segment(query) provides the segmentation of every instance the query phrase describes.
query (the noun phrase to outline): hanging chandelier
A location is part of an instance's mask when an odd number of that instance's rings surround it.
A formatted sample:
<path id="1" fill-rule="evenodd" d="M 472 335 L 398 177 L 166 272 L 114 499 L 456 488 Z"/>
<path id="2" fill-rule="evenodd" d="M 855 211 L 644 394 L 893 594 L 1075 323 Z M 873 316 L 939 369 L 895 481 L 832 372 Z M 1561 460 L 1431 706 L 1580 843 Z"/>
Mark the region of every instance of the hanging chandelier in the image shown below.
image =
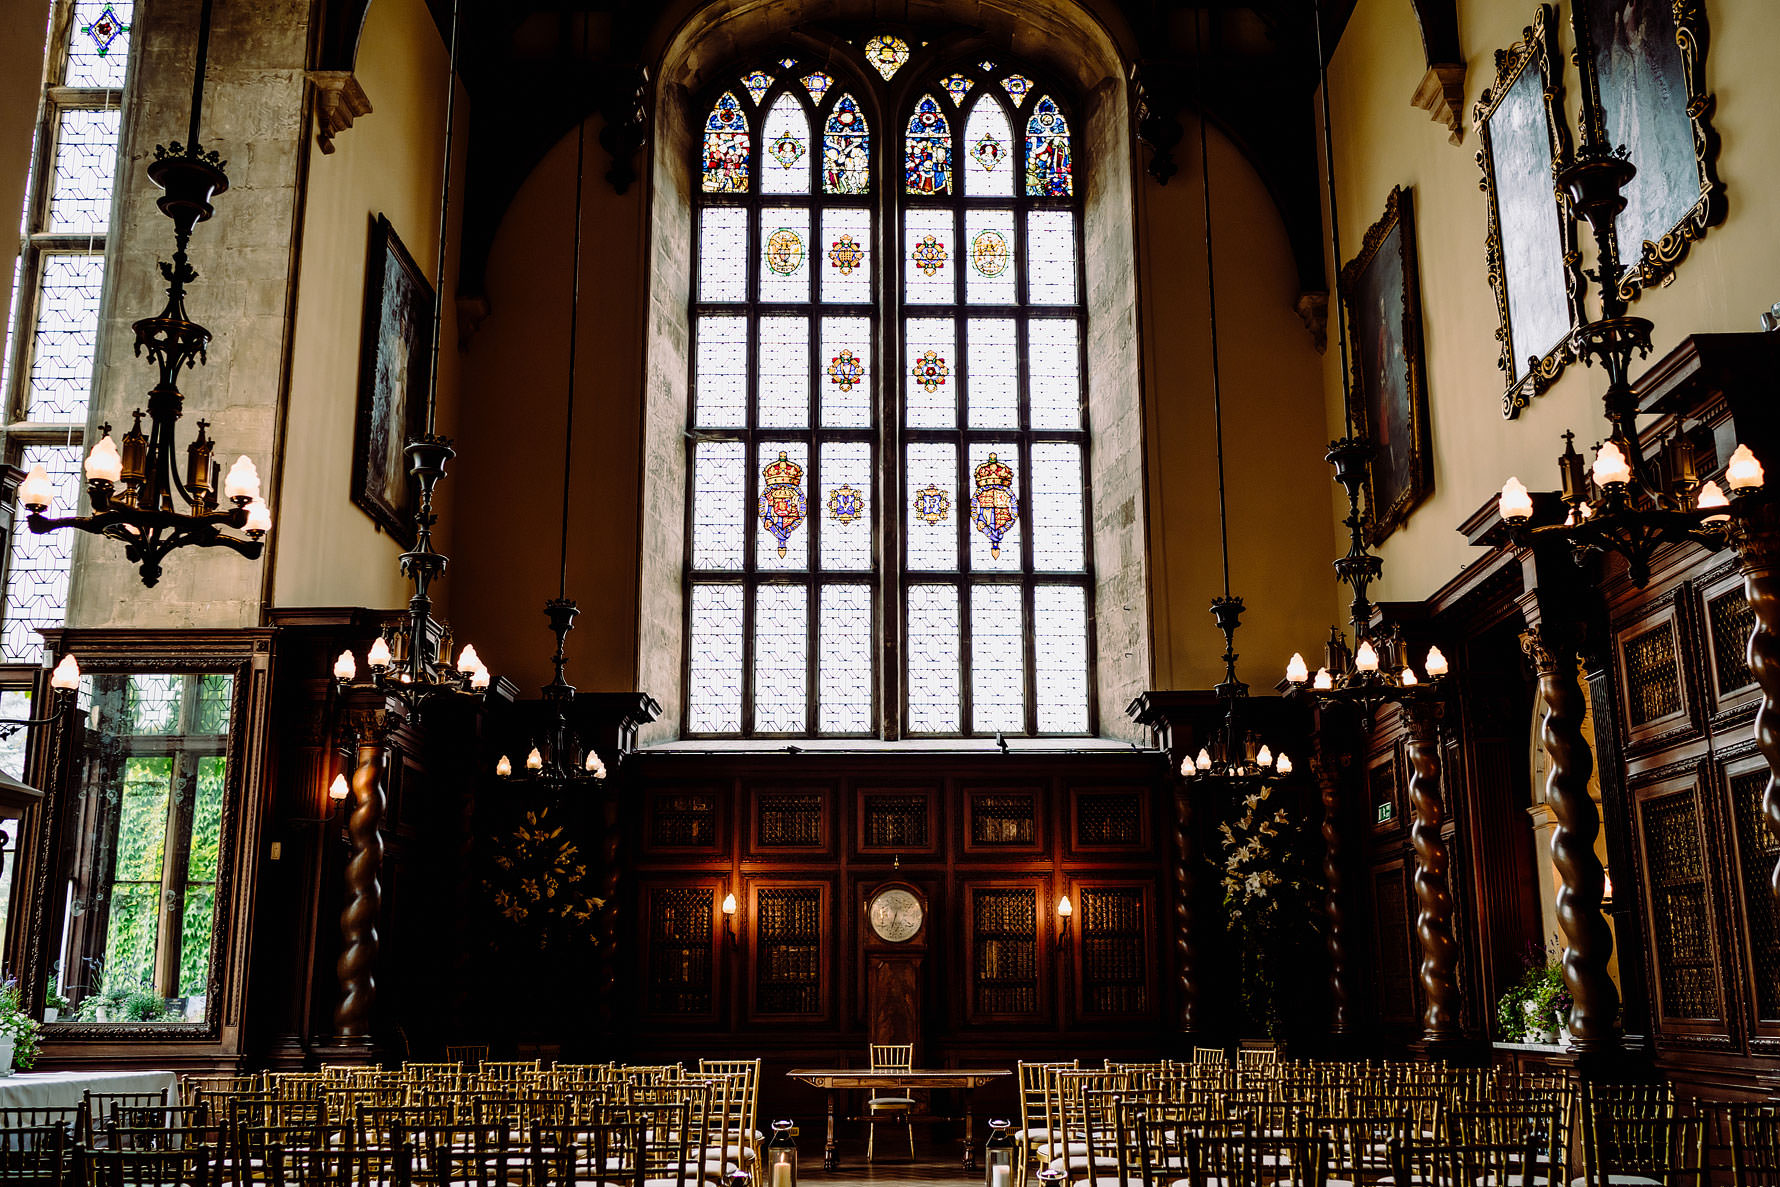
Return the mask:
<path id="1" fill-rule="evenodd" d="M 146 173 L 164 191 L 156 205 L 174 223 L 175 247 L 171 263 L 161 262 L 160 271 L 167 284 L 167 303 L 159 314 L 134 322 L 135 350 L 158 368 L 159 380 L 148 396 L 146 433 L 140 408 L 118 444 L 108 422 L 83 463 L 91 514 L 51 517 L 54 485 L 43 464 L 34 465 L 19 487 L 19 502 L 27 509 L 26 526 L 36 535 L 69 527 L 120 541 L 146 587 L 154 587 L 162 575 L 162 560 L 174 550 L 185 546 L 230 548 L 248 559 L 258 559 L 273 517 L 261 497 L 260 477 L 250 457 L 240 455 L 224 477 L 213 455 L 216 443 L 208 436 L 209 421 L 198 420 L 196 437 L 187 445 L 184 477 L 179 470 L 175 429 L 185 401 L 177 385 L 180 372 L 206 361 L 210 332 L 190 318 L 185 308 L 186 286 L 199 276 L 188 260 L 187 249 L 194 226 L 214 214 L 209 200 L 229 188 L 224 163 L 216 152 L 205 152 L 198 140 L 212 3 L 205 0 L 201 13 L 187 141 L 158 146 Z"/>
<path id="2" fill-rule="evenodd" d="M 1600 363 L 1608 381 L 1602 404 L 1611 431 L 1585 472 L 1583 455 L 1574 450 L 1575 432 L 1564 432 L 1565 449 L 1558 459 L 1564 522 L 1530 527 L 1535 511 L 1530 491 L 1517 477 L 1509 477 L 1498 498 L 1498 509 L 1515 542 L 1524 547 L 1541 538 L 1568 542 L 1579 562 L 1604 553 L 1623 557 L 1631 583 L 1640 589 L 1649 581 L 1652 557 L 1662 545 L 1692 543 L 1714 553 L 1732 541 L 1731 499 L 1741 501 L 1764 485 L 1763 467 L 1746 445 L 1738 444 L 1724 473 L 1730 496 L 1713 479 L 1700 483 L 1694 447 L 1681 420 L 1662 448 L 1662 474 L 1654 473 L 1638 445 L 1638 399 L 1629 379 L 1632 360 L 1649 356 L 1653 323 L 1632 315 L 1620 284 L 1627 270 L 1618 253 L 1617 220 L 1627 203 L 1622 191 L 1638 172 L 1623 146 L 1612 150 L 1603 139 L 1604 118 L 1597 104 L 1583 122 L 1584 142 L 1575 161 L 1557 175 L 1571 207 L 1587 221 L 1596 242 L 1598 266 L 1590 275 L 1600 291 L 1601 317 L 1577 330 L 1577 350 L 1586 365 Z"/>
<path id="3" fill-rule="evenodd" d="M 602 759 L 591 745 L 582 745 L 570 721 L 577 690 L 566 680 L 566 638 L 579 611 L 575 601 L 566 597 L 566 587 L 577 351 L 586 126 L 578 130 L 572 237 L 571 298 L 569 322 L 558 596 L 545 603 L 545 613 L 556 642 L 552 659 L 554 679 L 541 689 L 545 718 L 541 737 L 534 738 L 521 770 L 515 771 L 508 755 L 502 754 L 494 770 L 503 781 L 538 784 L 551 791 L 599 783 L 608 775 Z"/>

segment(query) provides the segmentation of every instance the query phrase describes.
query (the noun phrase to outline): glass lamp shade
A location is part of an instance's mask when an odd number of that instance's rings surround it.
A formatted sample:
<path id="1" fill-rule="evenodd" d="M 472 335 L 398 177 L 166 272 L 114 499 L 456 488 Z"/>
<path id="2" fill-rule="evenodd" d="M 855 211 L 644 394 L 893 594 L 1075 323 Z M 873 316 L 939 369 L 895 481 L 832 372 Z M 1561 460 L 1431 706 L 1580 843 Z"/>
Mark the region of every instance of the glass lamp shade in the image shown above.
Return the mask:
<path id="1" fill-rule="evenodd" d="M 1015 1144 L 1007 1119 L 992 1119 L 990 1123 L 991 1132 L 984 1149 L 984 1187 L 1013 1187 L 1015 1151 Z"/>
<path id="2" fill-rule="evenodd" d="M 779 1120 L 772 1123 L 772 1134 L 765 1151 L 765 1179 L 762 1187 L 796 1187 L 798 1159 L 796 1141 L 792 1131 L 793 1122 L 786 1120 Z"/>

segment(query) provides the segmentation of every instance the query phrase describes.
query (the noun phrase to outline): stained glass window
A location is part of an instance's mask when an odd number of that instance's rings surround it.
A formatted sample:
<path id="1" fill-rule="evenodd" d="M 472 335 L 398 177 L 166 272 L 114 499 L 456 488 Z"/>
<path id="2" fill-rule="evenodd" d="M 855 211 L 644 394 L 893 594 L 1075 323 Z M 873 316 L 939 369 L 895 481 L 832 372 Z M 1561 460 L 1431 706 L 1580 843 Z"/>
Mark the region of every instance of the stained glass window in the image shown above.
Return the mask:
<path id="1" fill-rule="evenodd" d="M 749 166 L 750 142 L 747 118 L 735 93 L 726 92 L 717 101 L 707 119 L 703 142 L 702 187 L 705 193 L 746 193 L 749 187 Z"/>
<path id="2" fill-rule="evenodd" d="M 1094 730 L 1087 429 L 1084 408 L 1080 217 L 1065 108 L 1031 76 L 989 63 L 956 63 L 918 80 L 913 99 L 889 108 L 881 84 L 909 64 L 909 42 L 880 36 L 853 63 L 740 72 L 746 97 L 719 96 L 704 145 L 709 179 L 712 133 L 738 138 L 738 153 L 704 189 L 697 216 L 691 396 L 685 730 L 694 735 L 1084 734 Z M 867 113 L 890 122 L 890 141 L 874 158 Z"/>

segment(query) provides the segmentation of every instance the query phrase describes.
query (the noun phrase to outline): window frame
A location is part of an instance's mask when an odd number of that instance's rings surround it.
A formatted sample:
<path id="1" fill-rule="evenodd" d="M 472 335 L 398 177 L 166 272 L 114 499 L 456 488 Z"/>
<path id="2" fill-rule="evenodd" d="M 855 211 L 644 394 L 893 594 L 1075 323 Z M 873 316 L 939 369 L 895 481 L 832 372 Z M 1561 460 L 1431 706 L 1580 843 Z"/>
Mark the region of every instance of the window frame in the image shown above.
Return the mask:
<path id="1" fill-rule="evenodd" d="M 813 54 L 789 46 L 730 62 L 691 103 L 690 238 L 682 587 L 682 737 L 744 741 L 807 738 L 995 738 L 1005 731 L 973 728 L 970 591 L 992 585 L 1019 587 L 1022 613 L 1023 723 L 1015 736 L 1065 738 L 1099 735 L 1092 483 L 1092 435 L 1089 423 L 1087 282 L 1080 106 L 1071 90 L 1023 60 L 997 61 L 992 73 L 978 69 L 980 53 L 908 38 L 915 47 L 891 80 L 879 79 L 855 46 Z M 794 734 L 755 730 L 755 608 L 758 589 L 787 579 L 759 575 L 755 563 L 761 469 L 756 445 L 763 440 L 802 440 L 814 465 L 820 441 L 838 438 L 869 441 L 872 451 L 872 568 L 828 573 L 820 569 L 821 508 L 806 465 L 807 569 L 789 581 L 807 587 L 805 729 Z M 1026 357 L 1032 322 L 1069 321 L 1077 327 L 1078 429 L 1032 429 L 1028 367 L 1018 377 L 1019 426 L 1003 430 L 967 427 L 968 379 L 954 366 L 955 428 L 912 429 L 905 427 L 904 372 L 910 318 L 948 319 L 954 326 L 954 352 L 961 360 L 969 319 L 999 316 L 1015 323 L 1017 357 Z M 809 207 L 812 245 L 819 241 L 823 211 L 851 207 L 872 213 L 871 298 L 863 305 L 822 302 L 819 253 L 812 251 L 811 300 L 789 307 L 759 299 L 761 210 L 799 202 Z M 866 733 L 825 733 L 819 729 L 820 592 L 823 585 L 863 582 L 872 586 L 872 726 Z M 907 592 L 911 585 L 951 586 L 959 597 L 958 730 L 910 731 Z M 693 590 L 712 583 L 741 588 L 740 728 L 732 732 L 693 731 Z M 1085 729 L 1078 731 L 1040 732 L 1035 607 L 1038 588 L 1080 588 L 1083 598 Z M 742 497 L 745 539 L 740 571 L 696 570 L 693 561 L 697 445 L 718 440 L 744 440 L 750 457 Z M 1014 442 L 1024 462 L 1018 466 L 1020 565 L 1004 573 L 969 569 L 972 443 Z M 1033 566 L 1031 449 L 1054 441 L 1077 446 L 1081 461 L 1081 570 L 1067 573 L 1039 572 Z M 788 308 L 807 311 L 811 335 L 811 428 L 783 431 L 759 428 L 759 320 Z M 951 528 L 957 533 L 958 568 L 909 571 L 905 519 L 913 491 L 904 461 L 908 444 L 940 440 L 954 445 L 956 484 Z M 820 323 L 827 316 L 863 316 L 871 322 L 871 425 L 860 430 L 820 429 Z M 698 331 L 701 318 L 724 314 L 747 318 L 747 428 L 697 428 Z M 817 69 L 834 79 L 820 103 L 811 103 L 811 191 L 806 195 L 765 194 L 761 186 L 766 122 L 773 103 L 788 90 L 806 99 L 799 78 Z M 1004 208 L 1012 213 L 1015 301 L 1004 306 L 965 302 L 960 230 L 972 208 Z M 904 256 L 907 212 L 941 208 L 952 212 L 956 261 L 952 302 L 910 305 Z M 840 96 L 851 93 L 869 122 L 872 191 L 862 196 L 825 194 L 820 171 L 824 122 Z M 950 125 L 954 193 L 937 197 L 907 194 L 902 167 L 908 118 L 925 93 L 939 100 Z M 746 299 L 734 302 L 704 302 L 699 291 L 704 212 L 714 207 L 742 208 L 747 212 Z M 964 194 L 965 138 L 969 118 L 982 94 L 991 94 L 1008 121 L 1014 156 L 1012 194 L 992 197 Z M 1074 293 L 1069 303 L 1034 305 L 1028 299 L 1028 215 L 1035 210 L 1066 210 L 1072 220 Z M 733 92 L 749 117 L 749 185 L 745 194 L 706 193 L 703 188 L 704 123 L 725 92 Z M 1025 121 L 1047 96 L 1069 124 L 1073 185 L 1067 198 L 1025 195 Z M 739 80 L 754 68 L 775 74 L 758 104 Z M 1012 102 L 998 80 L 1016 72 L 1032 82 L 1020 105 Z M 974 79 L 962 103 L 954 101 L 940 81 L 955 72 Z"/>

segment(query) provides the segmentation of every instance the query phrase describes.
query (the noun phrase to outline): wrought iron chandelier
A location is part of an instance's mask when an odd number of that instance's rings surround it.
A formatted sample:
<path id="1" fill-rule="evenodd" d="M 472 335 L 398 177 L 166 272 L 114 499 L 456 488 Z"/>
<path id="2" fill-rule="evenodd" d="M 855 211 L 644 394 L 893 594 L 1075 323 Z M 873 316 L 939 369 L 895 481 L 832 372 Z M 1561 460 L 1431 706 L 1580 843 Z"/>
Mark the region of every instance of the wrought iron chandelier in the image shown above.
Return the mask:
<path id="1" fill-rule="evenodd" d="M 1424 681 L 1410 665 L 1406 643 L 1398 627 L 1374 624 L 1374 605 L 1369 596 L 1369 585 L 1382 574 L 1382 561 L 1369 547 L 1370 508 L 1363 506 L 1361 490 L 1367 466 L 1376 452 L 1372 442 L 1355 434 L 1345 311 L 1337 293 L 1334 300 L 1345 425 L 1345 437 L 1331 442 L 1326 457 L 1348 499 L 1349 511 L 1343 522 L 1350 532 L 1348 552 L 1333 563 L 1339 581 L 1354 591 L 1349 613 L 1355 642 L 1351 652 L 1340 627 L 1331 627 L 1325 660 L 1313 678 L 1301 653 L 1293 653 L 1285 669 L 1290 695 L 1308 695 L 1326 705 L 1345 705 L 1358 709 L 1362 724 L 1368 728 L 1383 705 L 1438 702 L 1442 697 L 1441 683 L 1450 666 L 1438 647 L 1430 647 L 1423 662 Z M 1322 110 L 1322 129 L 1333 267 L 1340 269 L 1341 253 L 1328 92 L 1327 59 L 1323 52 L 1320 4 L 1313 4 Z"/>
<path id="2" fill-rule="evenodd" d="M 545 613 L 556 641 L 552 661 L 555 678 L 541 689 L 546 718 L 541 738 L 535 738 L 521 770 L 515 771 L 508 755 L 502 754 L 494 770 L 503 781 L 538 784 L 552 791 L 571 786 L 597 784 L 608 775 L 602 759 L 591 745 L 583 745 L 569 721 L 577 690 L 566 681 L 566 638 L 578 613 L 577 602 L 566 597 L 569 527 L 581 261 L 581 238 L 586 137 L 584 122 L 578 131 L 572 237 L 571 295 L 568 343 L 566 405 L 563 450 L 562 504 L 558 596 L 545 603 Z"/>
<path id="3" fill-rule="evenodd" d="M 120 446 L 105 423 L 84 464 L 91 514 L 51 517 L 54 485 L 43 464 L 34 465 L 19 487 L 19 500 L 29 513 L 25 523 L 36 535 L 69 527 L 119 540 L 147 588 L 157 585 L 165 556 L 181 546 L 225 547 L 257 560 L 273 518 L 261 496 L 260 478 L 251 459 L 241 454 L 223 477 L 204 419 L 197 422 L 197 437 L 187 445 L 183 479 L 177 463 L 176 428 L 185 400 L 177 385 L 180 372 L 204 362 L 211 333 L 189 317 L 185 307 L 186 286 L 199 276 L 188 260 L 187 249 L 194 226 L 214 214 L 210 200 L 228 188 L 225 164 L 215 151 L 205 151 L 198 140 L 212 4 L 206 0 L 201 9 L 188 139 L 158 146 L 146 173 L 164 191 L 156 204 L 174 224 L 175 252 L 159 269 L 167 284 L 167 303 L 159 314 L 134 322 L 135 351 L 157 367 L 160 379 L 147 398 L 148 431 L 139 408 Z M 175 494 L 189 510 L 177 510 Z"/>
<path id="4" fill-rule="evenodd" d="M 1183 756 L 1180 774 L 1190 781 L 1242 789 L 1272 782 L 1292 773 L 1291 759 L 1283 752 L 1277 756 L 1242 719 L 1250 687 L 1237 676 L 1234 637 L 1245 607 L 1242 597 L 1231 595 L 1225 471 L 1222 428 L 1221 383 L 1212 209 L 1206 123 L 1202 102 L 1199 136 L 1208 297 L 1208 313 L 1223 594 L 1211 602 L 1210 610 L 1224 638 L 1225 677 L 1213 690 L 1223 710 L 1221 730 L 1203 745 L 1196 756 Z M 1059 909 L 1065 916 L 1066 897 Z M 1195 22 L 1195 42 L 1200 38 Z"/>
<path id="5" fill-rule="evenodd" d="M 1632 357 L 1646 358 L 1652 349 L 1652 321 L 1628 314 L 1629 302 L 1621 284 L 1627 270 L 1618 253 L 1617 219 L 1627 204 L 1622 191 L 1638 172 L 1623 146 L 1612 148 L 1604 141 L 1604 118 L 1598 103 L 1583 124 L 1584 141 L 1575 161 L 1557 175 L 1571 207 L 1587 221 L 1596 243 L 1598 267 L 1588 274 L 1600 291 L 1601 317 L 1577 330 L 1577 350 L 1585 365 L 1600 363 L 1609 381 L 1602 400 L 1610 431 L 1585 473 L 1583 456 L 1574 449 L 1574 432 L 1564 432 L 1565 451 L 1558 459 L 1564 522 L 1530 527 L 1535 510 L 1529 490 L 1517 477 L 1509 477 L 1500 494 L 1497 507 L 1518 545 L 1549 537 L 1569 543 L 1579 561 L 1604 553 L 1623 557 L 1632 583 L 1641 588 L 1649 581 L 1652 556 L 1665 544 L 1693 543 L 1714 552 L 1731 542 L 1731 498 L 1741 500 L 1764 485 L 1763 467 L 1746 445 L 1737 445 L 1725 472 L 1730 498 L 1714 479 L 1700 483 L 1693 446 L 1681 422 L 1662 447 L 1663 474 L 1654 473 L 1638 444 L 1638 400 L 1630 381 Z"/>

